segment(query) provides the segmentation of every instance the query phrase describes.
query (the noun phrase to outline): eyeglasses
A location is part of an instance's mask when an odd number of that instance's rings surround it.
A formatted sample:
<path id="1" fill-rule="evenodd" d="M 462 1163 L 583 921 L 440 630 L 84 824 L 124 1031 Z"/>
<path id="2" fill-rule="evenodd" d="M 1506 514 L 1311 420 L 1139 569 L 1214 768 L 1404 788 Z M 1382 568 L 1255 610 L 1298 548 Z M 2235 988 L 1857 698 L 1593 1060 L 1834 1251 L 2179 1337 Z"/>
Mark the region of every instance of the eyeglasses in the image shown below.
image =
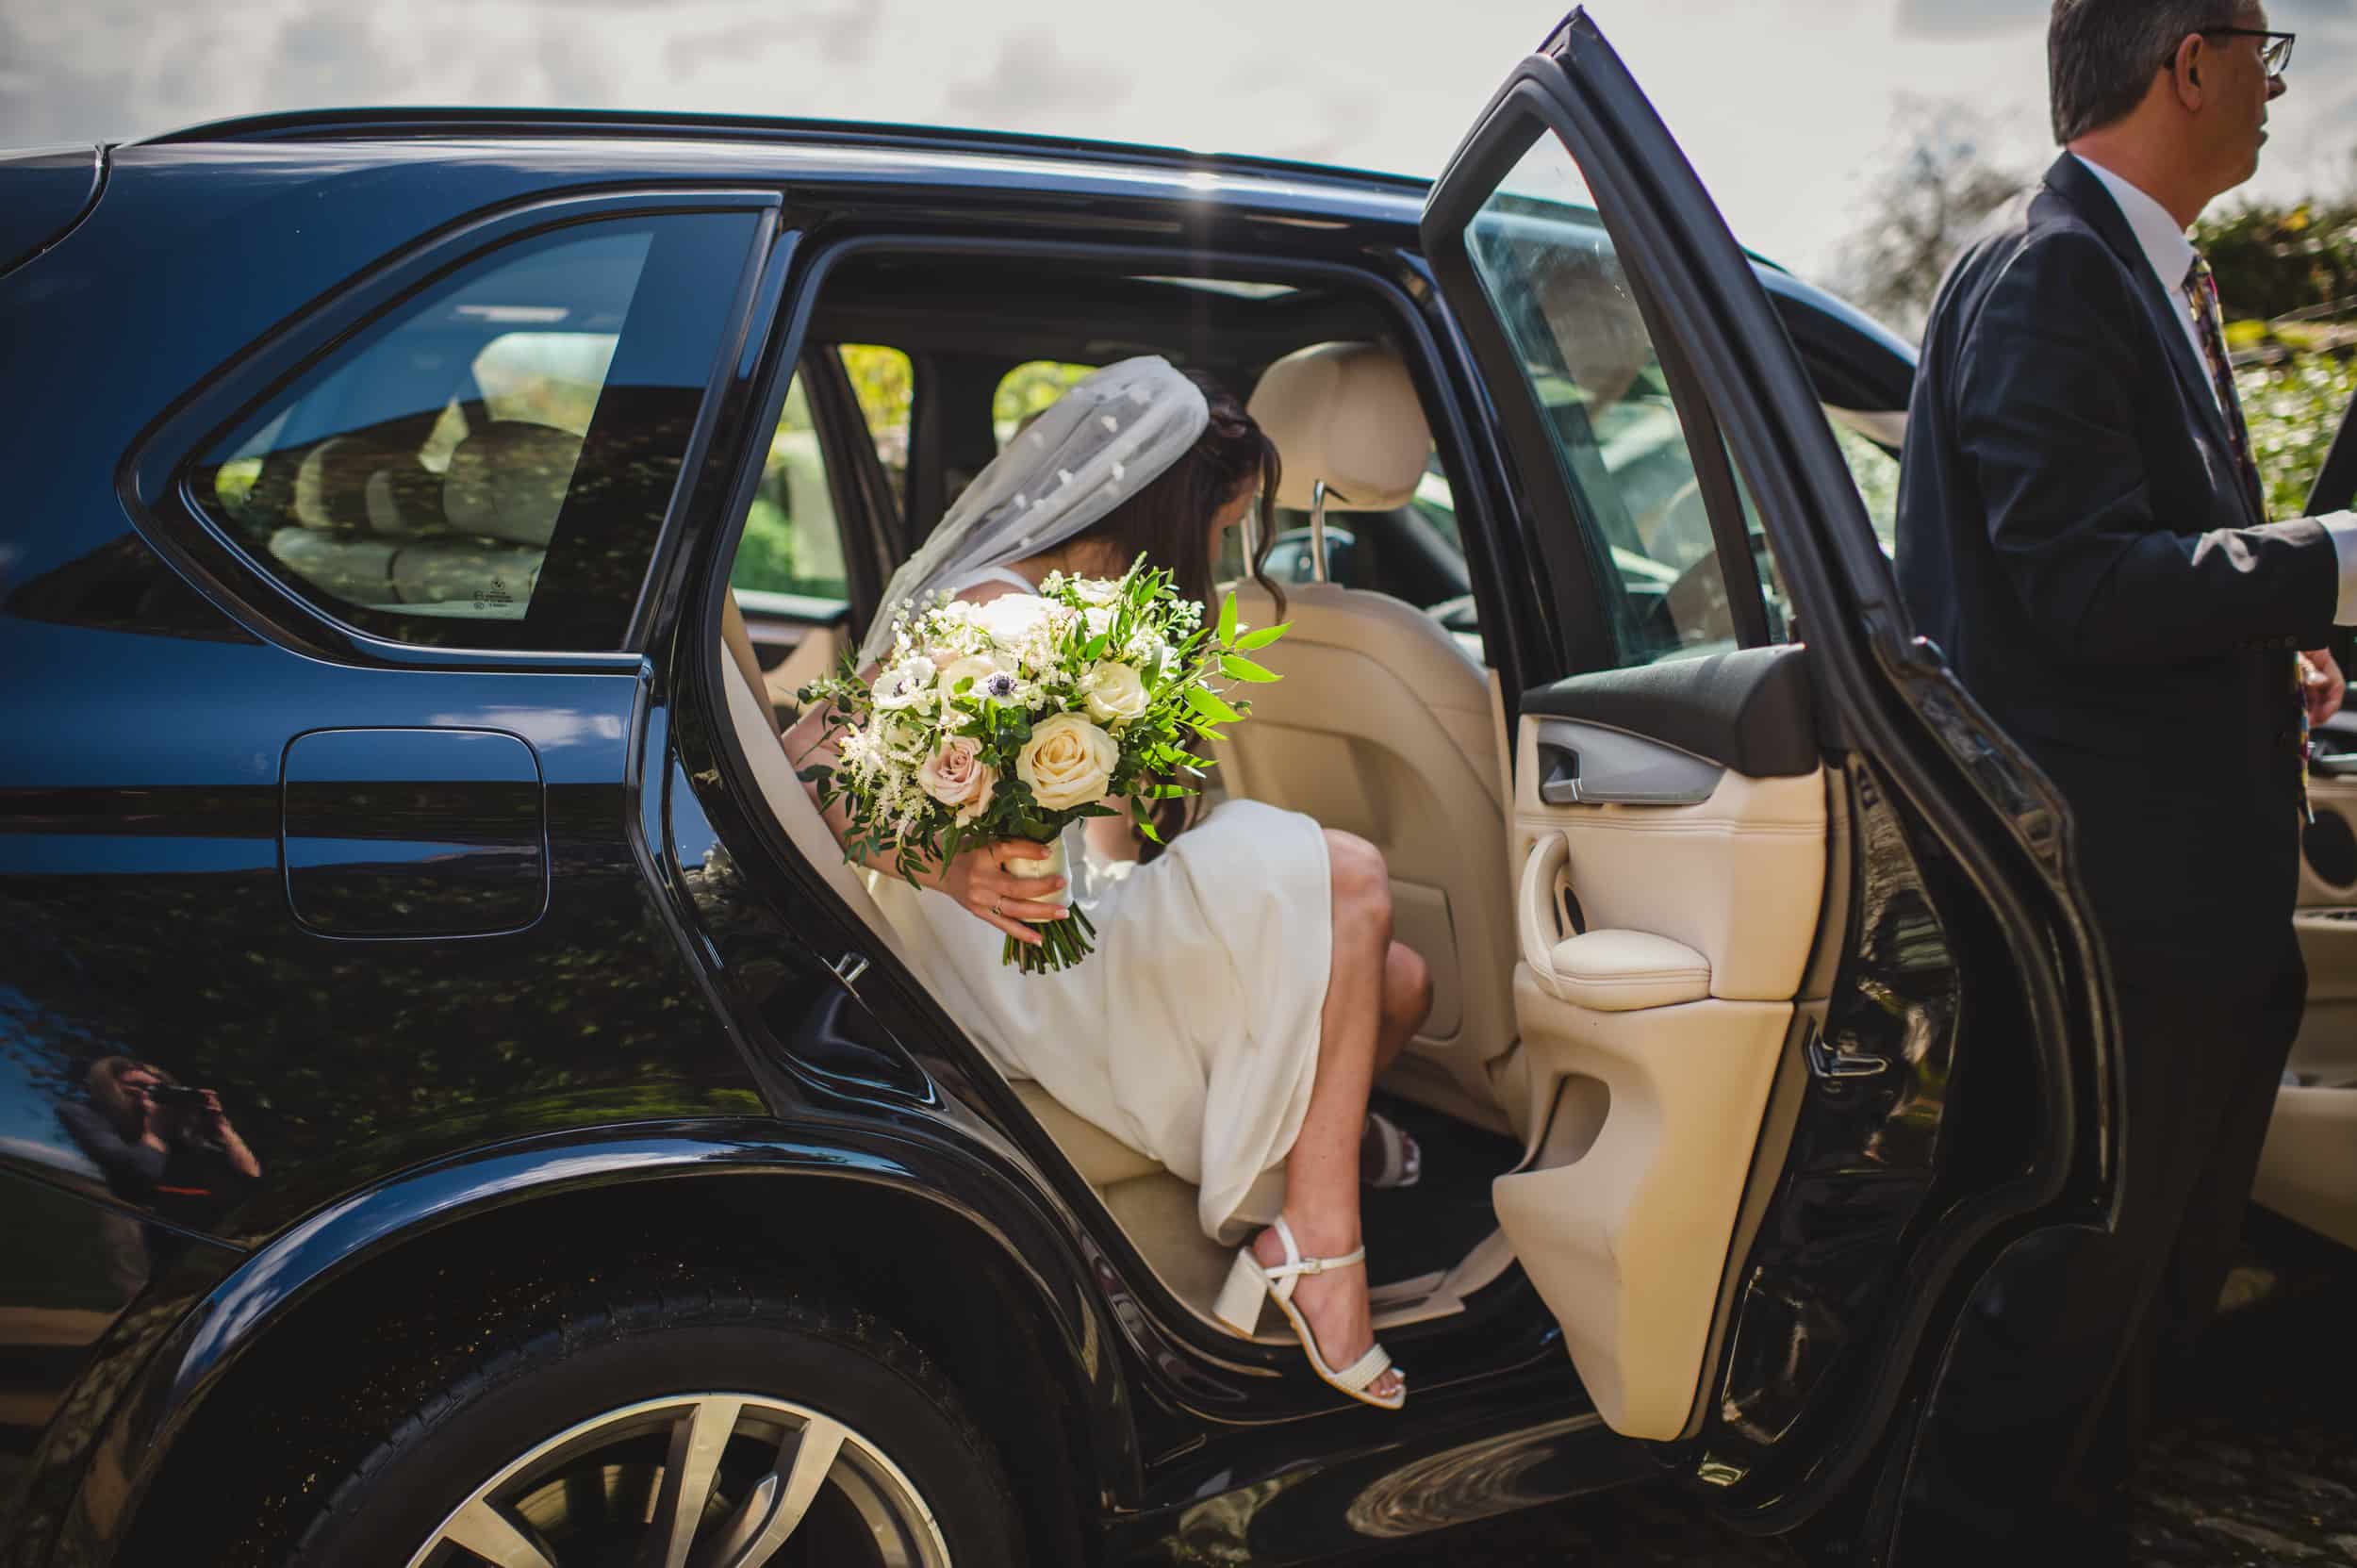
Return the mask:
<path id="1" fill-rule="evenodd" d="M 2241 27 L 2215 27 L 2200 30 L 2204 36 L 2250 37 L 2263 40 L 2260 52 L 2263 64 L 2269 77 L 2281 77 L 2287 69 L 2296 41 L 2296 34 Z"/>

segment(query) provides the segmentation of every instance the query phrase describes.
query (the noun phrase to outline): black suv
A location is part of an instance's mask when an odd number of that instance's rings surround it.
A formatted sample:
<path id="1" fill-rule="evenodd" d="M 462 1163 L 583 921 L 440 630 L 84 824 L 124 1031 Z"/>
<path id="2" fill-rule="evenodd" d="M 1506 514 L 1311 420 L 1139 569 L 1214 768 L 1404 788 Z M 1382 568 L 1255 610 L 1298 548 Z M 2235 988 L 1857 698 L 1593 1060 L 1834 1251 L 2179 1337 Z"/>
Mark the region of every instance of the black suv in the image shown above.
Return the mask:
<path id="1" fill-rule="evenodd" d="M 967 133 L 701 117 L 393 111 L 284 115 L 0 164 L 0 361 L 14 501 L 0 522 L 8 746 L 0 767 L 0 1183 L 11 1264 L 0 1312 L 9 1563 L 456 1564 L 1299 1560 L 1664 1472 L 1747 1529 L 1849 1528 L 1896 1472 L 1956 1303 L 2010 1245 L 2101 1211 L 2118 1071 L 2056 801 L 1906 627 L 1870 513 L 1889 484 L 1908 354 L 1862 317 L 1741 252 L 1604 41 L 1577 13 L 1510 77 L 1437 185 L 1244 158 Z M 783 704 L 865 627 L 889 570 L 1019 421 L 1085 368 L 1144 351 L 1212 371 L 1264 410 L 1301 515 L 1280 682 L 1223 751 L 1222 788 L 1303 809 L 1384 848 L 1401 934 L 1431 962 L 1437 1004 L 1381 1100 L 1425 1140 L 1426 1182 L 1369 1198 L 1378 1325 L 1415 1391 L 1398 1416 L 1341 1401 L 1279 1333 L 1238 1339 L 1209 1315 L 1225 1263 L 1182 1180 L 991 1067 L 826 834 L 776 741 Z"/>

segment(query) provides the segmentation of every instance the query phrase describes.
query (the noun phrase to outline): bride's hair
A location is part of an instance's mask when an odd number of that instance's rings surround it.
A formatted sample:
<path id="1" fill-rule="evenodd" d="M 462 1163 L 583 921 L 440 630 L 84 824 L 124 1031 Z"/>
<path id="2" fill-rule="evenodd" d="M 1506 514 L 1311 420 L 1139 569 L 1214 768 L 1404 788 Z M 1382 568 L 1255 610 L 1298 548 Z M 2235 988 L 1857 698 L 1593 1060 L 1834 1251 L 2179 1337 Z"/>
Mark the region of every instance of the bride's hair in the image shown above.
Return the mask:
<path id="1" fill-rule="evenodd" d="M 1239 400 L 1201 371 L 1181 372 L 1202 391 L 1209 408 L 1209 422 L 1192 448 L 1137 492 L 1079 536 L 1075 542 L 1101 542 L 1117 547 L 1123 568 L 1143 553 L 1150 566 L 1172 571 L 1178 591 L 1211 608 L 1212 563 L 1205 549 L 1205 532 L 1211 519 L 1241 491 L 1257 484 L 1257 544 L 1245 569 L 1272 596 L 1279 620 L 1286 605 L 1282 590 L 1263 574 L 1264 560 L 1274 541 L 1275 509 L 1282 466 L 1274 443 Z"/>
<path id="2" fill-rule="evenodd" d="M 1276 501 L 1282 470 L 1277 447 L 1239 400 L 1203 371 L 1182 371 L 1203 393 L 1210 420 L 1191 450 L 1076 539 L 1101 542 L 1116 546 L 1123 567 L 1144 553 L 1149 566 L 1172 571 L 1178 591 L 1211 608 L 1212 562 L 1205 547 L 1209 521 L 1242 490 L 1257 484 L 1257 544 L 1245 568 L 1272 596 L 1276 621 L 1284 619 L 1286 602 L 1281 588 L 1263 574 L 1264 562 L 1274 540 Z M 1162 801 L 1152 810 L 1156 829 L 1167 841 L 1192 822 L 1195 797 Z M 1151 862 L 1162 848 L 1139 835 L 1141 860 Z"/>

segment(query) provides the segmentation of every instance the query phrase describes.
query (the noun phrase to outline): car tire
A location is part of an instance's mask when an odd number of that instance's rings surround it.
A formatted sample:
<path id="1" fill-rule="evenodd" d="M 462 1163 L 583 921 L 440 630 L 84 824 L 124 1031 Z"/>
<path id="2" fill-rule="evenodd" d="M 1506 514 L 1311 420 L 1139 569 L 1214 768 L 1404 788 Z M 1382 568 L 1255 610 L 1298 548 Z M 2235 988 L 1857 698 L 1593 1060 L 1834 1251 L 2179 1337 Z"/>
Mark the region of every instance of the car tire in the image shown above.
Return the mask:
<path id="1" fill-rule="evenodd" d="M 667 1505 L 673 1477 L 710 1472 L 709 1503 L 688 1523 L 700 1562 L 766 1525 L 807 1536 L 777 1560 L 861 1562 L 892 1529 L 907 1537 L 906 1561 L 1006 1568 L 1023 1560 L 1017 1510 L 998 1458 L 930 1359 L 901 1335 L 864 1312 L 693 1276 L 613 1281 L 556 1295 L 507 1343 L 470 1357 L 455 1346 L 379 1370 L 409 1413 L 341 1478 L 310 1493 L 326 1500 L 280 1560 L 289 1568 L 387 1568 L 482 1562 L 479 1531 L 519 1530 L 553 1568 L 617 1560 L 618 1546 L 692 1510 Z M 783 1525 L 800 1490 L 799 1524 Z M 795 1465 L 802 1445 L 820 1459 Z"/>

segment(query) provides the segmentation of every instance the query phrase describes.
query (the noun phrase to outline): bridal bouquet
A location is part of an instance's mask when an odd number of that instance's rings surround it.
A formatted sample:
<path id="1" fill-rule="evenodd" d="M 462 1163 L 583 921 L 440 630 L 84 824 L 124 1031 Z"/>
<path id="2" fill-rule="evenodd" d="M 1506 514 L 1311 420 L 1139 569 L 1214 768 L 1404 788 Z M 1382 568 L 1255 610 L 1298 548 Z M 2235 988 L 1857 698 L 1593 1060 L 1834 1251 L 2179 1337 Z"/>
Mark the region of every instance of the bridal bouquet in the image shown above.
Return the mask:
<path id="1" fill-rule="evenodd" d="M 804 769 L 825 804 L 848 803 L 847 859 L 890 859 L 910 882 L 975 844 L 1014 837 L 1050 844 L 1049 859 L 1007 863 L 1017 876 L 1067 874 L 1061 832 L 1076 819 L 1129 812 L 1142 834 L 1160 842 L 1149 817 L 1155 802 L 1195 792 L 1180 780 L 1211 766 L 1192 748 L 1244 716 L 1250 704 L 1228 699 L 1227 682 L 1261 683 L 1278 678 L 1245 655 L 1277 639 L 1285 628 L 1241 629 L 1232 594 L 1225 599 L 1215 626 L 1205 627 L 1203 606 L 1177 594 L 1169 572 L 1146 569 L 1142 559 L 1118 580 L 1050 574 L 1036 596 L 1014 592 L 981 604 L 940 595 L 896 618 L 894 641 L 872 685 L 849 671 L 801 688 L 799 701 L 830 705 L 827 736 L 836 741 L 837 766 Z M 1090 953 L 1094 930 L 1080 908 L 1043 926 L 1040 947 L 1007 938 L 1002 961 L 1030 972 L 1063 968 Z"/>

